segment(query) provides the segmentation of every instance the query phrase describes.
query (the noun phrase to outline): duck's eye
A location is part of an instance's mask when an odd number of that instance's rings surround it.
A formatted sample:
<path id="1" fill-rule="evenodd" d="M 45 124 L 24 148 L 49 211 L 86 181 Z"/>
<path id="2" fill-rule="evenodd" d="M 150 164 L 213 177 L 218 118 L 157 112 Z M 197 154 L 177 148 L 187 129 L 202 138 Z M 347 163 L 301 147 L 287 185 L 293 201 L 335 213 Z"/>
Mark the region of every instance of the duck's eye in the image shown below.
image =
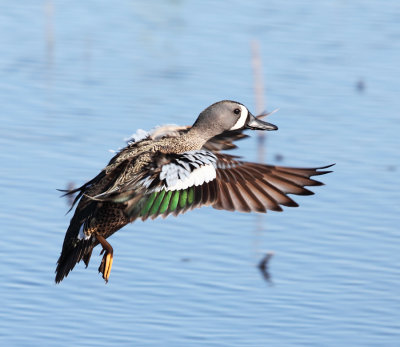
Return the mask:
<path id="1" fill-rule="evenodd" d="M 237 107 L 234 111 L 234 112 L 236 115 L 240 114 L 241 110 L 238 108 Z"/>

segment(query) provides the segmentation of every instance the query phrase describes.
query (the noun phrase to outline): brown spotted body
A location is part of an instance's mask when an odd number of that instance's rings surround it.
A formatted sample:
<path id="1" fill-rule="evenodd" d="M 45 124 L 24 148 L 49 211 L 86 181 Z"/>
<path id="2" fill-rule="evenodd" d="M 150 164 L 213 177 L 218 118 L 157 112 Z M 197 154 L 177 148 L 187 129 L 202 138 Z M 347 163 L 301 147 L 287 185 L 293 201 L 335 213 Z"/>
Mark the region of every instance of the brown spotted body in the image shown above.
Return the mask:
<path id="1" fill-rule="evenodd" d="M 314 193 L 303 187 L 323 184 L 309 177 L 330 172 L 320 170 L 328 167 L 305 169 L 280 167 L 242 161 L 236 157 L 221 153 L 220 151 L 235 148 L 233 141 L 248 137 L 242 133 L 244 129 L 276 130 L 277 127 L 253 116 L 242 104 L 231 101 L 221 101 L 210 106 L 201 113 L 192 127 L 177 127 L 170 126 L 157 129 L 142 139 L 131 143 L 112 158 L 106 167 L 94 178 L 79 188 L 67 192 L 66 194 L 78 193 L 74 201 L 77 205 L 65 236 L 61 254 L 57 264 L 55 282 L 61 282 L 81 259 L 88 266 L 94 246 L 101 244 L 103 257 L 99 269 L 106 282 L 109 278 L 113 261 L 113 249 L 106 239 L 122 227 L 138 218 L 144 220 L 160 216 L 165 217 L 171 214 L 175 216 L 197 207 L 206 206 L 233 211 L 251 212 L 282 211 L 281 205 L 293 207 L 298 206 L 287 194 L 309 195 Z"/>

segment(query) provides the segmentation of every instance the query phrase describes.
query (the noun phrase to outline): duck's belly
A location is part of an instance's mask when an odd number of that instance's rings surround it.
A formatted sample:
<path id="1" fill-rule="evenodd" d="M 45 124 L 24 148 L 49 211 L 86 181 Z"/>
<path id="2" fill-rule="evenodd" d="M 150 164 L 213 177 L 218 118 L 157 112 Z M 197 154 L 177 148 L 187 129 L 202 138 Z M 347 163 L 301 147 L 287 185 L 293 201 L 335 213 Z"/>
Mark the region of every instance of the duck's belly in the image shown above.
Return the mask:
<path id="1" fill-rule="evenodd" d="M 110 202 L 102 202 L 91 219 L 89 225 L 88 234 L 100 235 L 107 238 L 124 226 L 129 223 L 129 219 L 125 217 L 124 210 L 124 205 Z"/>

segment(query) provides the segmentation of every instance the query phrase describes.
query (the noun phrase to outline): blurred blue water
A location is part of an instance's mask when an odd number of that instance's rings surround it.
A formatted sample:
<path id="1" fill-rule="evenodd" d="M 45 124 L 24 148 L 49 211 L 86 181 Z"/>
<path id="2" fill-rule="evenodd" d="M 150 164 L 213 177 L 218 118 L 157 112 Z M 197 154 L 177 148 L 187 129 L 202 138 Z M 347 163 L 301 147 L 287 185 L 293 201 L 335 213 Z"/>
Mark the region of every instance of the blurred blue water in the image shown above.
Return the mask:
<path id="1" fill-rule="evenodd" d="M 400 93 L 400 4 L 396 1 L 331 1 L 246 2 L 124 1 L 118 3 L 91 1 L 76 3 L 46 0 L 42 2 L 1 2 L 0 7 L 0 161 L 0 223 L 1 230 L 0 345 L 80 345 L 261 346 L 398 345 L 400 337 L 400 264 L 398 228 L 399 221 Z M 279 131 L 269 134 L 267 144 L 268 162 L 282 154 L 284 166 L 316 166 L 336 162 L 335 173 L 322 178 L 328 186 L 315 189 L 316 196 L 297 198 L 302 207 L 264 216 L 261 220 L 252 215 L 200 209 L 179 217 L 129 225 L 110 238 L 116 253 L 109 285 L 105 285 L 97 272 L 99 258 L 96 250 L 88 270 L 80 264 L 60 286 L 53 283 L 55 266 L 69 219 L 66 203 L 55 189 L 65 188 L 69 181 L 81 184 L 95 175 L 112 156 L 107 150 L 124 146 L 123 139 L 140 128 L 147 129 L 164 123 L 191 124 L 202 109 L 219 99 L 235 99 L 254 109 L 254 98 L 250 43 L 255 38 L 261 43 L 268 109 L 281 108 L 270 120 L 279 126 Z M 268 249 L 276 253 L 270 264 L 272 286 L 265 282 L 255 266 Z M 254 138 L 241 142 L 237 153 L 252 161 L 257 158 Z M 358 91 L 355 84 L 362 79 L 366 89 Z"/>

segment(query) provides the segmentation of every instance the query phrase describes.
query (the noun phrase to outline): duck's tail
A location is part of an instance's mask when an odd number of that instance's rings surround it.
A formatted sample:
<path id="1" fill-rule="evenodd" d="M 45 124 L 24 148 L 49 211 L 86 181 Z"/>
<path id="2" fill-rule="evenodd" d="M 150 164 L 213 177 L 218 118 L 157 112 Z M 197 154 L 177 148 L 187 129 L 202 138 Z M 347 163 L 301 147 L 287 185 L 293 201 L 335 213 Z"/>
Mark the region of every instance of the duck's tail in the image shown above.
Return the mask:
<path id="1" fill-rule="evenodd" d="M 86 240 L 80 240 L 74 244 L 66 248 L 63 247 L 61 254 L 57 262 L 55 282 L 57 283 L 61 282 L 64 278 L 68 276 L 69 272 L 72 271 L 76 264 L 83 260 L 87 268 L 89 263 L 94 245 L 93 241 L 90 239 Z"/>
<path id="2" fill-rule="evenodd" d="M 57 283 L 61 282 L 64 278 L 68 276 L 69 272 L 74 268 L 76 264 L 83 260 L 87 268 L 89 263 L 95 243 L 93 242 L 92 238 L 85 240 L 79 240 L 66 246 L 64 245 L 60 256 L 57 262 L 55 281 Z"/>

